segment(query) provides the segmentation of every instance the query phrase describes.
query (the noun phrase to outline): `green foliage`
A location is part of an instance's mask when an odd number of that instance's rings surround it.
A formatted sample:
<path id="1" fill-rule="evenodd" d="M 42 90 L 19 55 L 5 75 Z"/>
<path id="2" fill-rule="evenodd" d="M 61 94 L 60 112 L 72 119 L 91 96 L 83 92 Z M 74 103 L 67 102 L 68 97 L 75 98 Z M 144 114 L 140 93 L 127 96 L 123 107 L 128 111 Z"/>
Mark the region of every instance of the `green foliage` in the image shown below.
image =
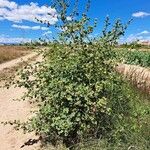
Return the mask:
<path id="1" fill-rule="evenodd" d="M 69 4 L 64 0 L 55 0 L 54 6 L 58 10 L 60 19 L 56 27 L 62 30 L 58 39 L 51 44 L 48 51 L 43 51 L 43 62 L 27 66 L 19 73 L 20 79 L 16 83 L 17 86 L 26 88 L 28 91 L 23 99 L 28 99 L 34 103 L 37 104 L 38 108 L 36 115 L 27 122 L 22 124 L 19 122 L 13 122 L 15 123 L 28 132 L 35 130 L 38 135 L 42 136 L 45 141 L 52 142 L 62 141 L 66 146 L 70 146 L 80 142 L 84 139 L 109 137 L 110 141 L 113 141 L 112 137 L 119 136 L 124 141 L 124 134 L 128 125 L 125 123 L 127 119 L 132 121 L 131 112 L 132 109 L 130 105 L 132 100 L 135 98 L 134 95 L 125 82 L 115 71 L 115 67 L 118 62 L 117 55 L 113 49 L 115 46 L 119 37 L 124 34 L 127 25 L 122 25 L 121 21 L 118 19 L 111 29 L 108 16 L 105 22 L 104 29 L 102 32 L 102 36 L 92 41 L 89 36 L 93 31 L 97 24 L 96 19 L 93 26 L 91 26 L 91 21 L 84 12 L 80 17 L 77 11 L 77 0 L 75 7 L 70 15 L 71 19 L 68 20 L 68 12 Z M 85 12 L 88 12 L 90 1 L 88 1 Z M 48 21 L 46 25 L 50 25 Z"/>
<path id="2" fill-rule="evenodd" d="M 142 51 L 130 51 L 130 53 L 129 51 L 125 57 L 125 63 L 130 64 L 139 65 L 143 67 L 150 67 L 150 52 Z"/>
<path id="3" fill-rule="evenodd" d="M 141 93 L 132 90 L 132 93 L 136 93 L 135 99 L 133 100 L 131 105 L 134 107 L 134 108 L 131 119 L 129 119 L 129 115 L 125 123 L 124 121 L 121 123 L 125 125 L 120 125 L 116 126 L 118 127 L 113 134 L 113 142 L 109 140 L 103 139 L 91 139 L 88 141 L 85 140 L 85 141 L 75 146 L 78 147 L 75 149 L 88 150 L 125 150 L 130 149 L 137 150 L 135 149 L 142 150 L 149 150 L 150 146 L 150 136 L 149 138 L 150 132 L 150 125 L 149 127 L 150 122 L 149 113 L 150 113 L 149 102 L 149 96 L 141 96 Z M 119 136 L 122 136 L 120 139 Z M 121 133 L 121 134 L 119 133 L 120 131 Z M 106 138 L 109 139 L 109 138 L 110 137 Z"/>
<path id="4" fill-rule="evenodd" d="M 118 60 L 121 60 L 119 61 L 126 64 L 137 65 L 138 65 L 142 67 L 150 67 L 150 53 L 149 51 L 135 50 L 131 50 L 126 48 L 125 50 L 125 48 L 121 49 L 116 48 L 115 51 L 117 55 Z"/>
<path id="5" fill-rule="evenodd" d="M 136 49 L 136 50 L 143 47 L 143 45 L 139 43 L 138 39 L 137 41 L 133 41 L 132 43 L 126 43 L 121 45 L 122 48 L 125 48 Z"/>

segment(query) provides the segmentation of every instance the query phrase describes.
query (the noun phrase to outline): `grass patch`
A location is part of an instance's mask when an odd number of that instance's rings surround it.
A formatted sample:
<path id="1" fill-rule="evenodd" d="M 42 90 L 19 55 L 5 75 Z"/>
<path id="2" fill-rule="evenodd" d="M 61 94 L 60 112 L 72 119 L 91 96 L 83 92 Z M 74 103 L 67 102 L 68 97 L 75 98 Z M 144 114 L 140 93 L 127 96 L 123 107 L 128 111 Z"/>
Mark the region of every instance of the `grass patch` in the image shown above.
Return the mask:
<path id="1" fill-rule="evenodd" d="M 129 52 L 126 59 L 126 63 L 135 65 L 139 65 L 143 67 L 150 67 L 150 52 L 140 51 L 133 51 Z"/>
<path id="2" fill-rule="evenodd" d="M 137 65 L 141 66 L 142 67 L 150 67 L 150 51 L 146 50 L 148 51 L 136 50 L 129 50 L 128 48 L 124 49 L 126 48 L 122 49 L 123 48 L 119 49 L 115 49 L 118 55 L 117 57 L 123 60 L 121 61 L 126 64 Z"/>

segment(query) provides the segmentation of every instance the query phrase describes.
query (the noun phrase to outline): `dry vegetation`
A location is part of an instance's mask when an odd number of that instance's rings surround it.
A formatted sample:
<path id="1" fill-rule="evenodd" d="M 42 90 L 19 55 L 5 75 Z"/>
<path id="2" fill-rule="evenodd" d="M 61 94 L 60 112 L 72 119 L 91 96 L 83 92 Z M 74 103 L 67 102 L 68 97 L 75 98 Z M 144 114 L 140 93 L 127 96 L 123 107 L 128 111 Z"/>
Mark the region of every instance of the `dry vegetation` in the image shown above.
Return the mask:
<path id="1" fill-rule="evenodd" d="M 123 75 L 134 85 L 139 89 L 143 91 L 142 92 L 150 94 L 150 69 L 148 68 L 142 67 L 135 65 L 119 64 L 116 69 L 117 69 L 117 71 Z"/>
<path id="2" fill-rule="evenodd" d="M 36 54 L 36 56 L 29 58 L 28 61 L 23 61 L 19 63 L 13 67 L 9 68 L 5 68 L 1 73 L 0 71 L 0 82 L 2 81 L 6 81 L 9 80 L 7 81 L 11 80 L 11 77 L 14 77 L 16 74 L 18 70 L 19 72 L 19 68 L 20 69 L 29 63 L 34 62 L 36 60 L 37 56 Z"/>
<path id="3" fill-rule="evenodd" d="M 18 58 L 27 54 L 30 52 L 30 49 L 24 46 L 0 46 L 0 64 L 13 59 Z"/>

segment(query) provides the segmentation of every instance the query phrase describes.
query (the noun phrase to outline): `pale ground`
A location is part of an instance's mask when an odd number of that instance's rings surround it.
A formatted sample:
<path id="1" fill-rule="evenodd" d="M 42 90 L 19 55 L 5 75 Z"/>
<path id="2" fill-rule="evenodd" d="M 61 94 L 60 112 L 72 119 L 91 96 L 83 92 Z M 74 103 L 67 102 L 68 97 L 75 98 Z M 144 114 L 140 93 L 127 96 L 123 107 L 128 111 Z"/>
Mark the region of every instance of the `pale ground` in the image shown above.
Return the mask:
<path id="1" fill-rule="evenodd" d="M 0 88 L 0 122 L 11 121 L 18 120 L 25 121 L 30 115 L 31 105 L 26 101 L 13 101 L 13 99 L 20 98 L 23 94 L 25 91 L 25 89 L 11 87 L 10 89 L 6 89 Z M 35 137 L 34 133 L 27 134 L 23 134 L 22 130 L 18 131 L 14 130 L 13 126 L 9 125 L 3 126 L 5 125 L 0 124 L 0 150 L 32 150 L 38 147 L 39 147 L 40 142 L 33 144 L 35 145 L 23 146 L 23 145 L 30 140 L 37 140 L 38 138 L 39 137 Z M 22 61 L 26 61 L 30 58 L 34 57 L 37 54 L 33 53 L 31 54 L 18 59 L 5 63 L 0 65 L 0 71 L 7 67 L 8 68 L 13 67 Z M 38 57 L 38 59 L 42 59 L 40 58 Z"/>

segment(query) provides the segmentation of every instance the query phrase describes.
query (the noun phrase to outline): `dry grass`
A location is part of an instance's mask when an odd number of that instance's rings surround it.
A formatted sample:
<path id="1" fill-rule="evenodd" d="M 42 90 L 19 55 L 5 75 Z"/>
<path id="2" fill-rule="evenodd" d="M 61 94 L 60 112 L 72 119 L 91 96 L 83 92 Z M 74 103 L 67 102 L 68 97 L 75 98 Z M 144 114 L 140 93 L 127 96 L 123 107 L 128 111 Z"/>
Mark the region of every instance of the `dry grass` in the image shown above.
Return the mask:
<path id="1" fill-rule="evenodd" d="M 150 94 L 150 69 L 148 68 L 146 68 L 134 65 L 120 64 L 119 64 L 116 69 L 117 71 L 118 72 L 125 76 L 129 81 L 139 89 L 145 93 Z"/>
<path id="2" fill-rule="evenodd" d="M 6 62 L 6 61 L 10 61 L 11 60 L 25 55 L 29 53 L 30 52 L 29 48 L 28 48 L 24 46 L 0 46 L 0 64 Z"/>
<path id="3" fill-rule="evenodd" d="M 37 55 L 31 58 L 29 58 L 27 62 L 23 61 L 17 64 L 16 66 L 9 68 L 4 69 L 1 73 L 0 71 L 0 82 L 4 81 L 8 81 L 12 79 L 12 77 L 13 79 L 15 75 L 16 76 L 17 71 L 25 66 L 30 63 L 36 61 Z"/>

